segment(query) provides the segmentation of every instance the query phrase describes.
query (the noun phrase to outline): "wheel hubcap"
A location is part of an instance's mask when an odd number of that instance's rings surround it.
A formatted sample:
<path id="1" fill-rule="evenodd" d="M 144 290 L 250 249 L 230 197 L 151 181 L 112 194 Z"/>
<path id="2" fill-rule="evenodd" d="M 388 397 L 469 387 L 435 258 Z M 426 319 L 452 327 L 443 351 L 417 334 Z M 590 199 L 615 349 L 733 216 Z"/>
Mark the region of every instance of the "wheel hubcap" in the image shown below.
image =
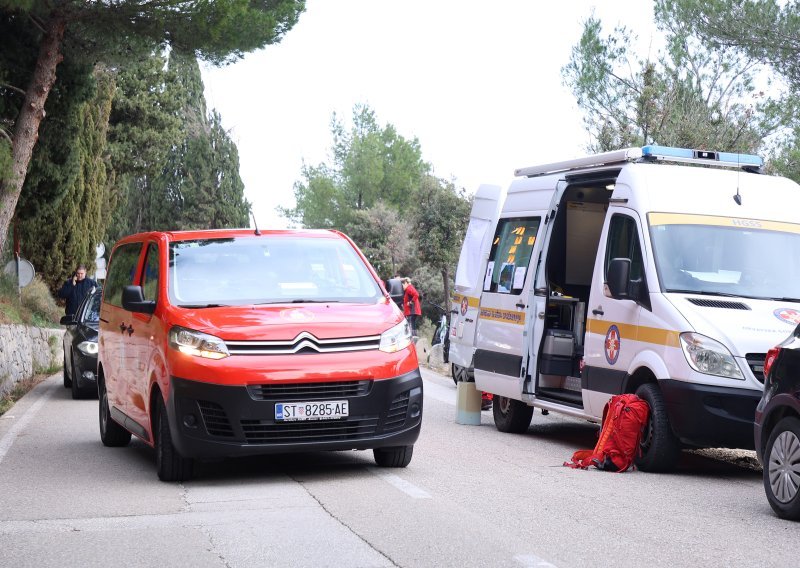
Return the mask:
<path id="1" fill-rule="evenodd" d="M 511 404 L 511 399 L 504 397 L 498 397 L 497 403 L 499 403 L 499 407 L 502 414 L 506 414 L 509 412 Z"/>
<path id="2" fill-rule="evenodd" d="M 800 487 L 800 441 L 793 431 L 784 431 L 776 439 L 771 450 L 768 467 L 769 482 L 773 494 L 778 501 L 786 504 L 795 498 Z"/>

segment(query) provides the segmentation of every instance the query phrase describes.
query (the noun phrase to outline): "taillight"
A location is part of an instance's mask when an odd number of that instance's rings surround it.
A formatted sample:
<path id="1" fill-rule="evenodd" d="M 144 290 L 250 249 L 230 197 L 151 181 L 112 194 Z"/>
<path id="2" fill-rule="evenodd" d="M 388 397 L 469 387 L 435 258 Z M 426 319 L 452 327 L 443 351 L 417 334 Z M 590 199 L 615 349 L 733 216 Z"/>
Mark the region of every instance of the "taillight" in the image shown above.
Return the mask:
<path id="1" fill-rule="evenodd" d="M 766 379 L 781 349 L 780 345 L 770 349 L 766 355 L 763 370 L 765 378 Z"/>

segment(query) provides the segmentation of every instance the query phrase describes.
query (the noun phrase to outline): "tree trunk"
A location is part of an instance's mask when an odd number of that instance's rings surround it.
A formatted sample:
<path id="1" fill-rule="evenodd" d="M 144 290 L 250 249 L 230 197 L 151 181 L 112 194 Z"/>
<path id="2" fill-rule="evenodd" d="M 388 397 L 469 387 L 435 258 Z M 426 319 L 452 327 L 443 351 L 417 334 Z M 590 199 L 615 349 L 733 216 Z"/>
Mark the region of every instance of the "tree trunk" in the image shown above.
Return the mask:
<path id="1" fill-rule="evenodd" d="M 56 14 L 51 17 L 44 27 L 45 33 L 42 39 L 35 69 L 25 95 L 23 105 L 16 120 L 12 150 L 12 173 L 10 177 L 0 181 L 0 251 L 3 250 L 11 221 L 24 183 L 33 149 L 37 141 L 39 126 L 45 115 L 45 103 L 56 78 L 56 66 L 64 59 L 60 49 L 66 26 L 66 22 L 63 16 Z"/>

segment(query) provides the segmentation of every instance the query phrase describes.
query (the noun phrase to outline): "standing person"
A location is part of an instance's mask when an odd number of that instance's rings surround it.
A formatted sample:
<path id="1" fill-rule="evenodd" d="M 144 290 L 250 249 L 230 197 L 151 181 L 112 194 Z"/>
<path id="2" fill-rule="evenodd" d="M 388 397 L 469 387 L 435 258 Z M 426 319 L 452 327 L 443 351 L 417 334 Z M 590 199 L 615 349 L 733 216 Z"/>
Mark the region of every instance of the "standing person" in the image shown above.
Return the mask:
<path id="1" fill-rule="evenodd" d="M 404 291 L 404 296 L 403 303 L 404 313 L 410 324 L 413 338 L 418 338 L 417 327 L 417 318 L 421 313 L 421 308 L 419 299 L 419 295 L 415 287 L 411 283 L 411 279 L 405 276 L 401 280 L 402 287 Z"/>
<path id="2" fill-rule="evenodd" d="M 67 280 L 59 291 L 58 296 L 66 300 L 66 306 L 65 311 L 66 315 L 73 315 L 76 311 L 82 300 L 91 289 L 98 286 L 97 282 L 91 279 L 86 277 L 87 271 L 85 265 L 81 264 L 73 274 L 71 278 Z"/>

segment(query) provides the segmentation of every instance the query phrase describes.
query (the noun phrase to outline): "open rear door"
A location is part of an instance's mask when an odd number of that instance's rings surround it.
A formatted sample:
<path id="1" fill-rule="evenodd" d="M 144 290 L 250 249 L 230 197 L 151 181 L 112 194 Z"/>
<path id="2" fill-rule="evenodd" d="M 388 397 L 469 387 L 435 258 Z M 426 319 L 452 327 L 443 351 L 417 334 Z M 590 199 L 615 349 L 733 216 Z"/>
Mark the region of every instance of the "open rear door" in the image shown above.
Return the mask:
<path id="1" fill-rule="evenodd" d="M 495 185 L 481 185 L 475 194 L 469 224 L 462 247 L 456 274 L 455 289 L 451 305 L 450 338 L 449 359 L 453 364 L 467 369 L 471 367 L 475 348 L 475 333 L 479 310 L 480 296 L 495 227 L 504 195 L 503 188 Z"/>

